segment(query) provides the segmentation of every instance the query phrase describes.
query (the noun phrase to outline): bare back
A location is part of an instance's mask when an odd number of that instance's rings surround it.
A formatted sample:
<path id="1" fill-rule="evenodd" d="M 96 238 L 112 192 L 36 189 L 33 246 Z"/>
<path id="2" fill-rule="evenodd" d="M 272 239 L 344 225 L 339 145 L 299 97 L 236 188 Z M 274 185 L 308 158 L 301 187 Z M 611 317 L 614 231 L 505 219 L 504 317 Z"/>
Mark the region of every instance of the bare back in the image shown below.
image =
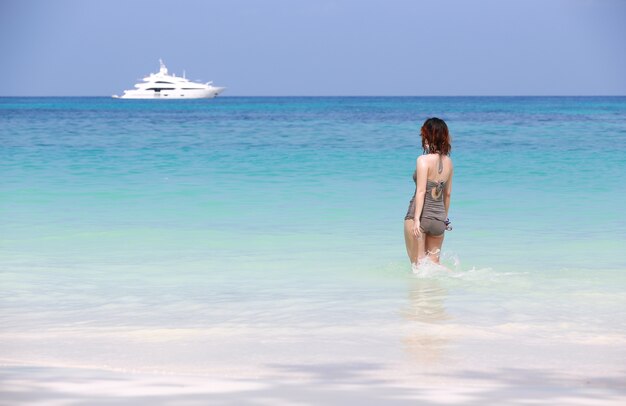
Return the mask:
<path id="1" fill-rule="evenodd" d="M 453 170 L 453 166 L 451 158 L 445 155 L 433 154 L 429 154 L 427 155 L 423 155 L 418 158 L 420 160 L 424 160 L 427 167 L 427 179 L 434 182 L 444 182 L 447 184 Z"/>

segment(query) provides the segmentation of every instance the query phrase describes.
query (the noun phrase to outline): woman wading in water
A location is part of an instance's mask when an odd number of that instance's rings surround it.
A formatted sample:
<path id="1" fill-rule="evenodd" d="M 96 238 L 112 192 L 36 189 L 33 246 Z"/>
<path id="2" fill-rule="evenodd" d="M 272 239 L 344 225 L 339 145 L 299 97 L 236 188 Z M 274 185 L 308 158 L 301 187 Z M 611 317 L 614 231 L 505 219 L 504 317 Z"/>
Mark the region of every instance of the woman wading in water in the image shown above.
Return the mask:
<path id="1" fill-rule="evenodd" d="M 418 265 L 427 255 L 433 263 L 439 263 L 439 258 L 444 238 L 444 233 L 448 225 L 447 220 L 452 188 L 453 166 L 452 161 L 449 156 L 451 149 L 449 132 L 446 124 L 443 120 L 436 118 L 429 118 L 424 123 L 421 129 L 421 138 L 424 155 L 417 157 L 416 170 L 413 175 L 413 179 L 416 185 L 415 193 L 410 202 L 404 223 L 404 233 L 407 253 L 412 264 Z"/>

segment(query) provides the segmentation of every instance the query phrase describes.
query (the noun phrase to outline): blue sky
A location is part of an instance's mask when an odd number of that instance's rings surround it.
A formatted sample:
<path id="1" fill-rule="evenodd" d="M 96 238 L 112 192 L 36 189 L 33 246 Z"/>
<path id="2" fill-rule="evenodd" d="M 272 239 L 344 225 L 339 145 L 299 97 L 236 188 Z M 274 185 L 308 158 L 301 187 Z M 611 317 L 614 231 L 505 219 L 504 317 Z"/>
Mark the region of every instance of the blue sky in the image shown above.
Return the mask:
<path id="1" fill-rule="evenodd" d="M 163 58 L 170 70 L 181 75 L 184 68 L 189 79 L 211 80 L 228 88 L 225 95 L 626 95 L 626 0 L 451 0 L 427 1 L 413 0 L 230 0 L 226 1 L 144 0 L 0 0 L 0 95 L 111 95 L 132 87 L 137 79 L 158 70 L 158 58 Z"/>

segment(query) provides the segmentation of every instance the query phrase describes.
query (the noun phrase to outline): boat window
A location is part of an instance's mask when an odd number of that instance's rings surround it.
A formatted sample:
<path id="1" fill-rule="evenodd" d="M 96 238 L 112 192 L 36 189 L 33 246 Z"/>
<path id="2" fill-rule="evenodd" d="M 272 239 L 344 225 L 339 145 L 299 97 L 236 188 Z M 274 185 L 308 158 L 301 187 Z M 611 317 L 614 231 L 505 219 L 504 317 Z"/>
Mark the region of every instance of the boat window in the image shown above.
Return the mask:
<path id="1" fill-rule="evenodd" d="M 175 90 L 175 88 L 172 88 L 156 87 L 146 89 L 149 91 L 151 90 L 159 92 L 159 91 L 164 90 Z"/>
<path id="2" fill-rule="evenodd" d="M 155 83 L 171 84 L 173 84 L 173 82 L 161 81 L 156 81 Z"/>

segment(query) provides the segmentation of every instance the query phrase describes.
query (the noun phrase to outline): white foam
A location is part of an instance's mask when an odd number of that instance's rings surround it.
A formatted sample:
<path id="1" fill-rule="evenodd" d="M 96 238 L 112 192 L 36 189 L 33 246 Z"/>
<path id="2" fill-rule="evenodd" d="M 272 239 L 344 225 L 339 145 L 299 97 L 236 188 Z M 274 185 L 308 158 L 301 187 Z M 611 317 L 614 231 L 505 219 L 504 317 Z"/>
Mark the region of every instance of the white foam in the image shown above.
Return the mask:
<path id="1" fill-rule="evenodd" d="M 422 278 L 428 278 L 484 282 L 497 281 L 507 277 L 516 276 L 527 275 L 529 272 L 498 272 L 489 267 L 483 268 L 472 267 L 468 269 L 464 269 L 457 254 L 451 253 L 441 253 L 440 263 L 435 263 L 428 256 L 418 262 L 411 265 L 412 272 L 415 277 Z"/>

